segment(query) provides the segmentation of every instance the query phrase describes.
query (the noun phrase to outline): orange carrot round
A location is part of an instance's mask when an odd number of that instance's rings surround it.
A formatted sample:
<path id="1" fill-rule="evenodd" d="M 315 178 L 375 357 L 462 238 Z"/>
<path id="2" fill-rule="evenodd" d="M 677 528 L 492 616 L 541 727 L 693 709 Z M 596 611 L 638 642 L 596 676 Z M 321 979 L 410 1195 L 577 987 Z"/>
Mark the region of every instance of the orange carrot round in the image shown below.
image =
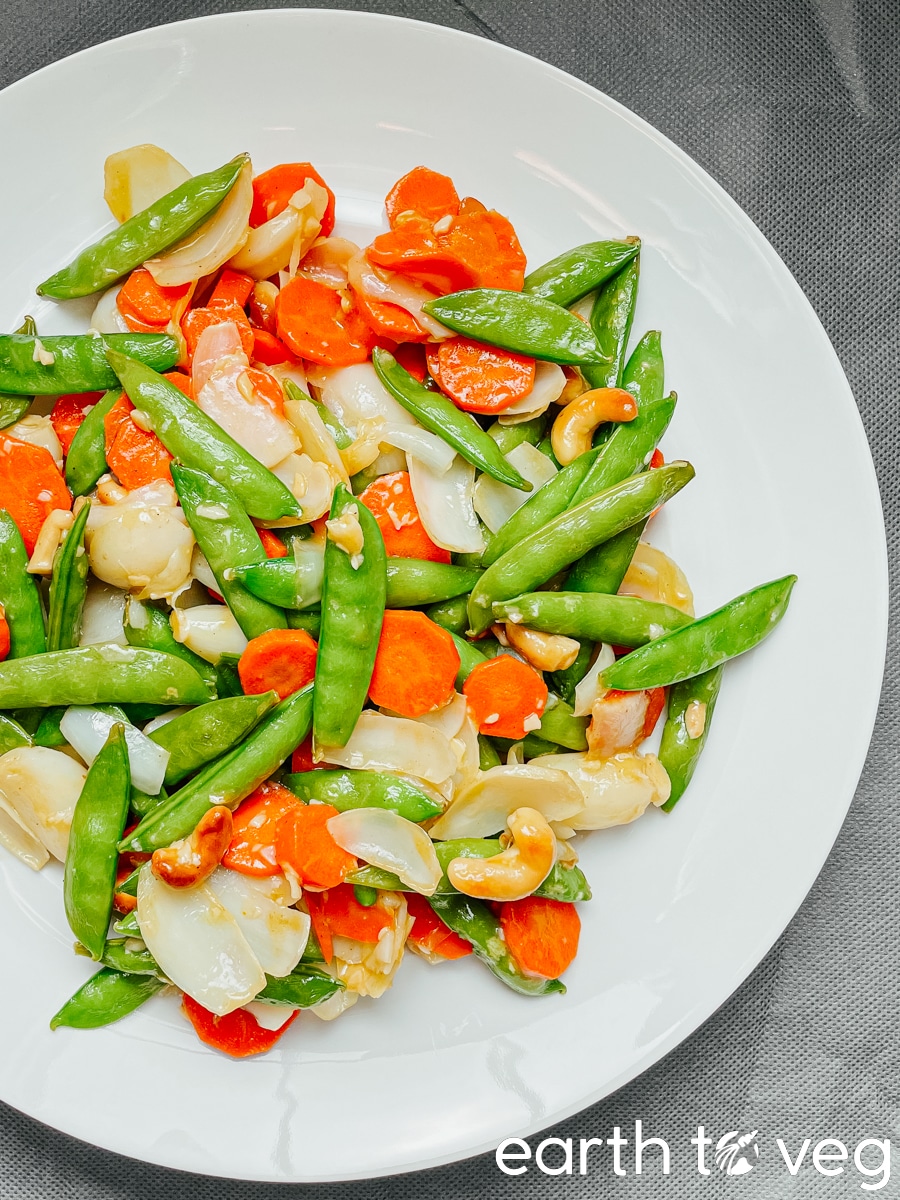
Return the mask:
<path id="1" fill-rule="evenodd" d="M 283 700 L 305 686 L 314 679 L 317 650 L 317 642 L 304 630 L 272 629 L 253 639 L 249 642 L 238 663 L 238 671 L 244 694 L 261 694 L 274 689 Z"/>
<path id="2" fill-rule="evenodd" d="M 77 431 L 87 414 L 103 396 L 103 391 L 73 394 L 60 395 L 57 400 L 50 414 L 50 421 L 63 450 L 67 454 Z"/>
<path id="3" fill-rule="evenodd" d="M 222 1017 L 216 1016 L 185 993 L 182 999 L 182 1008 L 200 1040 L 207 1045 L 234 1057 L 246 1057 L 267 1052 L 274 1046 L 299 1015 L 299 1010 L 294 1010 L 278 1030 L 264 1029 L 248 1011 L 240 1008 Z"/>
<path id="4" fill-rule="evenodd" d="M 376 337 L 397 341 L 411 342 L 426 341 L 430 335 L 424 330 L 407 310 L 396 304 L 374 300 L 361 289 L 353 289 L 353 294 L 361 316 Z"/>
<path id="5" fill-rule="evenodd" d="M 314 761 L 313 752 L 312 736 L 311 734 L 292 752 L 291 761 L 291 773 L 302 773 L 317 769 L 328 769 L 332 764 L 323 761 L 319 762 Z"/>
<path id="6" fill-rule="evenodd" d="M 296 363 L 296 357 L 284 343 L 272 333 L 264 329 L 254 326 L 254 360 L 266 366 L 273 366 L 285 363 Z"/>
<path id="7" fill-rule="evenodd" d="M 189 358 L 192 358 L 201 334 L 204 330 L 212 325 L 232 321 L 237 327 L 240 335 L 242 347 L 248 358 L 253 359 L 255 340 L 253 330 L 243 309 L 236 304 L 223 302 L 213 307 L 200 307 L 189 310 L 185 315 L 181 323 Z"/>
<path id="8" fill-rule="evenodd" d="M 393 916 L 378 904 L 367 907 L 358 903 L 351 885 L 342 885 L 330 888 L 322 894 L 321 901 L 322 914 L 331 934 L 345 937 L 368 944 L 376 943 L 381 932 L 393 924 Z"/>
<path id="9" fill-rule="evenodd" d="M 388 557 L 405 557 L 450 564 L 450 552 L 436 545 L 428 535 L 421 521 L 412 491 L 408 472 L 402 471 L 380 476 L 357 497 L 375 516 L 384 540 Z"/>
<path id="10" fill-rule="evenodd" d="M 439 708 L 450 700 L 455 690 L 455 680 L 460 667 L 460 657 L 450 634 L 422 613 L 414 610 L 387 609 L 385 613 L 368 694 L 374 703 L 405 717 L 416 717 Z"/>
<path id="11" fill-rule="evenodd" d="M 255 229 L 286 209 L 290 199 L 296 191 L 302 189 L 307 180 L 312 179 L 328 191 L 328 201 L 321 223 L 321 236 L 326 237 L 333 231 L 335 219 L 335 196 L 319 173 L 308 162 L 279 164 L 256 177 L 253 181 L 253 201 L 249 223 Z"/>
<path id="12" fill-rule="evenodd" d="M 302 886 L 320 890 L 337 887 L 349 872 L 357 868 L 357 859 L 339 846 L 327 829 L 327 821 L 337 814 L 337 809 L 327 804 L 300 805 L 283 815 L 276 828 L 275 847 L 277 863 L 295 872 Z"/>
<path id="13" fill-rule="evenodd" d="M 301 803 L 293 793 L 278 783 L 266 781 L 242 802 L 233 814 L 233 833 L 231 842 L 222 860 L 224 866 L 250 876 L 266 877 L 280 874 L 275 845 L 278 823 L 290 811 Z"/>
<path id="14" fill-rule="evenodd" d="M 265 402 L 277 415 L 282 416 L 284 412 L 284 392 L 281 385 L 275 377 L 266 371 L 254 368 L 247 368 L 246 375 L 257 398 Z"/>
<path id="15" fill-rule="evenodd" d="M 192 287 L 190 283 L 173 287 L 161 287 L 146 268 L 141 267 L 133 271 L 122 286 L 116 298 L 117 306 L 126 319 L 130 316 L 147 325 L 163 327 L 172 319 L 176 306 L 188 293 Z"/>
<path id="16" fill-rule="evenodd" d="M 420 383 L 424 382 L 427 371 L 426 358 L 424 348 L 420 343 L 409 342 L 398 345 L 394 352 L 395 359 L 402 367 Z"/>
<path id="17" fill-rule="evenodd" d="M 226 267 L 222 271 L 220 276 L 206 303 L 209 308 L 234 305 L 242 309 L 246 306 L 256 282 L 251 276 Z"/>
<path id="18" fill-rule="evenodd" d="M 71 510 L 72 498 L 50 452 L 45 447 L 28 443 L 0 434 L 0 508 L 6 509 L 20 531 L 28 554 L 33 553 L 36 541 L 45 520 L 53 509 Z"/>
<path id="19" fill-rule="evenodd" d="M 275 559 L 287 557 L 289 552 L 283 541 L 273 532 L 268 529 L 258 527 L 257 532 L 267 556 L 270 559 Z"/>
<path id="20" fill-rule="evenodd" d="M 434 911 L 425 898 L 417 893 L 408 893 L 406 897 L 408 911 L 414 922 L 409 935 L 409 941 L 424 950 L 447 959 L 456 959 L 464 957 L 472 953 L 472 945 L 449 928 Z"/>
<path id="21" fill-rule="evenodd" d="M 456 337 L 440 342 L 438 354 L 438 380 L 441 388 L 460 409 L 485 414 L 495 414 L 503 411 L 532 390 L 535 377 L 535 359 L 482 344 L 464 337 Z"/>
<path id="22" fill-rule="evenodd" d="M 395 183 L 386 197 L 385 206 L 389 224 L 393 229 L 399 219 L 409 212 L 434 222 L 447 215 L 456 216 L 459 210 L 459 197 L 451 178 L 423 166 L 416 166 Z"/>
<path id="23" fill-rule="evenodd" d="M 124 488 L 130 491 L 157 480 L 171 480 L 170 468 L 171 456 L 154 433 L 140 429 L 129 416 L 135 407 L 122 395 L 104 419 L 107 464 Z"/>
<path id="24" fill-rule="evenodd" d="M 537 729 L 548 699 L 548 689 L 540 675 L 532 667 L 512 656 L 502 653 L 491 659 L 477 665 L 468 676 L 462 690 L 467 698 L 472 715 L 481 733 L 511 739 L 520 739 Z"/>
<path id="25" fill-rule="evenodd" d="M 193 399 L 193 391 L 191 377 L 183 372 L 178 370 L 164 373 L 164 378 L 182 391 L 189 399 Z"/>
<path id="26" fill-rule="evenodd" d="M 577 954 L 581 923 L 575 905 L 539 896 L 529 896 L 523 899 L 502 904 L 500 918 L 501 925 L 510 953 L 524 972 L 550 979 L 558 978 L 569 966 Z"/>
<path id="27" fill-rule="evenodd" d="M 355 304 L 351 303 L 346 312 L 339 292 L 318 281 L 297 275 L 280 291 L 276 305 L 277 335 L 297 356 L 321 365 L 332 366 L 350 365 L 367 361 L 374 344 L 373 336 Z"/>

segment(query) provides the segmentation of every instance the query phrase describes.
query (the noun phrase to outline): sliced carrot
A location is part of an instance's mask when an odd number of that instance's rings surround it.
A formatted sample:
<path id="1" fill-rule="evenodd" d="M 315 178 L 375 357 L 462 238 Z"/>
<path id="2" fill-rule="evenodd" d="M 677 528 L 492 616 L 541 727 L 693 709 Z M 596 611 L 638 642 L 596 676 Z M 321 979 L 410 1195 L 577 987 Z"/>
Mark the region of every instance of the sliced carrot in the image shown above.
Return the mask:
<path id="1" fill-rule="evenodd" d="M 107 464 L 124 488 L 130 491 L 157 480 L 171 480 L 170 468 L 171 456 L 155 434 L 141 429 L 135 424 L 130 415 L 134 407 L 126 397 L 122 395 L 104 419 Z"/>
<path id="2" fill-rule="evenodd" d="M 256 282 L 251 276 L 225 267 L 222 272 L 213 290 L 206 303 L 208 307 L 218 307 L 235 305 L 243 310 L 247 304 Z"/>
<path id="3" fill-rule="evenodd" d="M 301 803 L 293 793 L 278 783 L 267 781 L 262 784 L 238 806 L 233 815 L 233 834 L 231 842 L 222 860 L 223 866 L 247 875 L 261 877 L 273 876 L 281 873 L 276 856 L 275 842 L 278 823 L 290 811 Z"/>
<path id="4" fill-rule="evenodd" d="M 189 398 L 193 400 L 193 393 L 192 382 L 190 376 L 181 371 L 175 370 L 164 374 L 164 378 L 177 387 Z"/>
<path id="5" fill-rule="evenodd" d="M 212 325 L 229 321 L 234 322 L 238 329 L 243 349 L 247 356 L 252 359 L 254 355 L 254 333 L 247 317 L 242 308 L 236 304 L 223 302 L 215 307 L 200 307 L 189 310 L 183 318 L 181 325 L 187 347 L 188 357 L 192 358 L 201 333 Z"/>
<path id="6" fill-rule="evenodd" d="M 310 735 L 292 752 L 291 763 L 291 772 L 296 773 L 302 773 L 317 769 L 328 769 L 332 764 L 314 761 L 313 754 L 312 735 Z"/>
<path id="7" fill-rule="evenodd" d="M 530 896 L 520 900 L 504 903 L 501 907 L 500 923 L 510 952 L 524 972 L 550 979 L 558 978 L 573 961 L 577 953 L 581 925 L 580 918 L 573 904 L 537 896 Z"/>
<path id="8" fill-rule="evenodd" d="M 400 471 L 379 477 L 360 494 L 359 498 L 375 516 L 383 537 L 388 556 L 420 559 L 448 564 L 451 560 L 450 552 L 436 545 L 426 532 L 420 518 L 413 494 L 408 472 Z"/>
<path id="9" fill-rule="evenodd" d="M 425 351 L 421 344 L 409 342 L 398 345 L 394 352 L 395 359 L 402 367 L 420 383 L 424 382 L 427 371 Z"/>
<path id="10" fill-rule="evenodd" d="M 10 628 L 4 612 L 0 611 L 0 661 L 4 661 L 8 656 L 11 646 L 11 639 Z"/>
<path id="11" fill-rule="evenodd" d="M 405 220 L 392 230 L 375 238 L 367 251 L 368 260 L 375 266 L 397 271 L 443 293 L 478 287 L 522 290 L 526 260 L 513 227 L 505 217 L 493 210 L 479 211 L 472 205 L 453 219 L 448 230 L 436 233 L 432 221 L 413 217 Z"/>
<path id="12" fill-rule="evenodd" d="M 257 528 L 257 533 L 262 543 L 268 559 L 276 559 L 287 557 L 289 552 L 283 541 L 271 530 L 262 528 Z"/>
<path id="13" fill-rule="evenodd" d="M 423 166 L 416 166 L 395 183 L 386 197 L 385 206 L 389 224 L 393 228 L 404 215 L 410 213 L 434 221 L 447 215 L 456 216 L 459 211 L 459 197 L 451 178 Z"/>
<path id="14" fill-rule="evenodd" d="M 279 864 L 294 871 L 303 887 L 321 890 L 337 887 L 349 872 L 357 868 L 357 859 L 339 846 L 327 829 L 327 821 L 338 813 L 336 808 L 326 804 L 300 805 L 287 812 L 277 824 L 275 840 L 276 858 Z"/>
<path id="15" fill-rule="evenodd" d="M 665 464 L 664 456 L 657 446 L 653 451 L 649 463 L 649 469 L 658 469 Z"/>
<path id="16" fill-rule="evenodd" d="M 245 374 L 256 397 L 265 403 L 279 416 L 284 416 L 284 391 L 278 380 L 267 371 L 254 368 L 248 368 Z"/>
<path id="17" fill-rule="evenodd" d="M 189 283 L 173 287 L 161 287 L 145 267 L 135 269 L 122 286 L 115 300 L 121 313 L 127 317 L 131 315 L 147 325 L 164 326 L 172 319 L 177 305 L 186 297 L 193 286 Z"/>
<path id="18" fill-rule="evenodd" d="M 50 414 L 50 421 L 65 454 L 67 454 L 77 431 L 87 414 L 103 396 L 104 392 L 88 392 L 86 393 L 60 395 L 57 400 Z"/>
<path id="19" fill-rule="evenodd" d="M 296 357 L 292 352 L 276 335 L 262 328 L 254 327 L 254 360 L 267 366 L 272 366 L 287 363 L 296 363 Z"/>
<path id="20" fill-rule="evenodd" d="M 393 303 L 376 301 L 360 289 L 353 289 L 353 294 L 362 317 L 376 337 L 389 339 L 396 342 L 425 342 L 431 334 L 424 330 L 407 310 Z"/>
<path id="21" fill-rule="evenodd" d="M 505 738 L 520 739 L 537 728 L 548 699 L 548 689 L 538 672 L 525 663 L 509 655 L 502 653 L 474 667 L 463 686 L 472 715 L 481 733 Z"/>
<path id="22" fill-rule="evenodd" d="M 6 509 L 21 533 L 28 555 L 32 554 L 40 531 L 48 515 L 55 509 L 71 510 L 72 498 L 50 452 L 45 447 L 20 441 L 0 434 L 0 508 Z"/>
<path id="23" fill-rule="evenodd" d="M 414 610 L 387 609 L 385 613 L 369 690 L 370 700 L 404 717 L 417 717 L 441 707 L 451 699 L 460 665 L 460 657 L 450 634 L 422 613 Z"/>
<path id="24" fill-rule="evenodd" d="M 428 372 L 433 380 L 440 385 L 440 343 L 434 342 L 428 344 L 425 349 Z"/>
<path id="25" fill-rule="evenodd" d="M 350 365 L 367 361 L 374 344 L 374 337 L 355 304 L 351 303 L 345 312 L 340 293 L 320 282 L 297 275 L 281 290 L 276 304 L 277 334 L 297 356 L 321 365 L 332 366 Z"/>
<path id="26" fill-rule="evenodd" d="M 295 192 L 301 189 L 310 178 L 328 191 L 328 203 L 321 222 L 321 236 L 326 237 L 333 231 L 335 220 L 335 196 L 319 173 L 308 162 L 279 164 L 253 179 L 253 201 L 249 223 L 255 229 L 283 211 Z"/>
<path id="27" fill-rule="evenodd" d="M 261 694 L 274 689 L 283 700 L 302 688 L 314 679 L 317 650 L 317 642 L 304 630 L 272 629 L 250 640 L 238 663 L 238 673 L 245 694 Z"/>
<path id="28" fill-rule="evenodd" d="M 454 337 L 440 343 L 438 354 L 439 385 L 459 408 L 476 413 L 493 414 L 501 412 L 529 393 L 534 385 L 536 363 L 534 359 L 486 345 L 464 337 Z"/>
<path id="29" fill-rule="evenodd" d="M 472 945 L 449 928 L 433 910 L 424 896 L 417 893 L 409 893 L 406 897 L 408 912 L 414 922 L 409 935 L 409 941 L 424 950 L 447 959 L 456 959 L 464 957 L 472 953 Z"/>
<path id="30" fill-rule="evenodd" d="M 202 1042 L 233 1057 L 246 1057 L 267 1052 L 274 1046 L 299 1015 L 299 1010 L 293 1010 L 278 1030 L 263 1029 L 249 1011 L 241 1008 L 221 1017 L 215 1015 L 185 993 L 182 999 L 182 1009 Z"/>
<path id="31" fill-rule="evenodd" d="M 393 916 L 379 905 L 363 906 L 356 900 L 352 885 L 333 886 L 322 894 L 322 913 L 331 934 L 370 944 L 376 943 L 381 932 L 393 925 Z"/>

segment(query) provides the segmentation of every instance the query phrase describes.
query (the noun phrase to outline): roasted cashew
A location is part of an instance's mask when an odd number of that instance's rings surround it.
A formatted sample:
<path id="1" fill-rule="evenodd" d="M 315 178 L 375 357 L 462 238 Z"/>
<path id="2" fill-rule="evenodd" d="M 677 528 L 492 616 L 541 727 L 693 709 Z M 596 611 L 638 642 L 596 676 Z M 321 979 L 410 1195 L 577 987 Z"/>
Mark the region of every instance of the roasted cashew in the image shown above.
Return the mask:
<path id="1" fill-rule="evenodd" d="M 593 434 L 600 424 L 610 421 L 624 422 L 633 420 L 637 414 L 637 406 L 633 396 L 622 388 L 596 388 L 584 393 L 565 406 L 554 421 L 551 433 L 551 445 L 557 459 L 563 467 L 591 448 Z"/>
<path id="2" fill-rule="evenodd" d="M 153 873 L 164 882 L 173 888 L 186 888 L 200 885 L 213 873 L 226 851 L 232 839 L 233 823 L 231 811 L 224 806 L 219 805 L 208 810 L 189 837 L 170 847 L 156 850 L 152 856 L 151 864 Z"/>
<path id="3" fill-rule="evenodd" d="M 565 669 L 573 664 L 580 650 L 579 641 L 560 635 L 537 631 L 508 621 L 504 626 L 506 642 L 516 650 L 533 666 L 542 671 L 556 671 Z"/>
<path id="4" fill-rule="evenodd" d="M 557 843 L 555 835 L 543 814 L 531 807 L 521 807 L 512 812 L 507 821 L 512 844 L 495 856 L 485 859 L 457 857 L 450 862 L 447 869 L 448 878 L 454 887 L 464 894 L 481 899 L 499 901 L 510 901 L 520 899 L 533 893 L 550 873 L 557 858 Z"/>

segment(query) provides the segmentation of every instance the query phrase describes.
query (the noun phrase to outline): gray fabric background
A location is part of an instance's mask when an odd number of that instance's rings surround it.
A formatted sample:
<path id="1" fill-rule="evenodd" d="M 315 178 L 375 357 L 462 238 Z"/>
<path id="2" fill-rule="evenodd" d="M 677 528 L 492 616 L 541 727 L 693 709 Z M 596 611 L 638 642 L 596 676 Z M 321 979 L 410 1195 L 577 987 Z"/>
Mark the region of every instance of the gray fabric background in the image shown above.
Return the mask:
<path id="1" fill-rule="evenodd" d="M 336 3 L 431 20 L 501 41 L 549 61 L 599 87 L 647 119 L 699 161 L 748 211 L 804 287 L 838 351 L 866 424 L 884 497 L 893 574 L 900 516 L 896 479 L 900 263 L 900 126 L 897 121 L 900 5 L 896 0 L 510 0 L 402 0 L 369 3 Z M 608 1159 L 584 1177 L 502 1176 L 490 1156 L 412 1176 L 318 1189 L 338 1200 L 471 1200 L 533 1197 L 836 1197 L 864 1195 L 855 1168 L 828 1180 L 806 1166 L 792 1179 L 773 1145 L 782 1136 L 792 1153 L 804 1138 L 840 1137 L 852 1150 L 863 1137 L 895 1138 L 891 1181 L 876 1195 L 900 1197 L 900 920 L 896 846 L 898 842 L 896 720 L 899 701 L 894 624 L 879 724 L 858 793 L 834 852 L 798 916 L 757 971 L 700 1031 L 635 1083 L 549 1132 L 564 1137 L 606 1136 L 617 1123 L 630 1138 L 635 1119 L 673 1146 L 672 1174 L 663 1179 L 652 1156 L 637 1177 L 628 1150 L 625 1177 L 615 1177 Z M 51 1200 L 271 1200 L 277 1187 L 202 1179 L 141 1165 L 86 1147 L 0 1106 L 0 1197 L 4 1200 Z M 279 6 L 227 0 L 135 0 L 130 6 L 88 0 L 0 0 L 4 28 L 0 86 L 94 42 L 150 25 L 231 9 Z M 731 1129 L 760 1130 L 764 1153 L 757 1168 L 744 1178 L 698 1177 L 688 1139 L 702 1121 L 717 1137 Z M 851 620 L 836 650 L 853 654 Z M 837 688 L 832 702 L 853 705 Z"/>

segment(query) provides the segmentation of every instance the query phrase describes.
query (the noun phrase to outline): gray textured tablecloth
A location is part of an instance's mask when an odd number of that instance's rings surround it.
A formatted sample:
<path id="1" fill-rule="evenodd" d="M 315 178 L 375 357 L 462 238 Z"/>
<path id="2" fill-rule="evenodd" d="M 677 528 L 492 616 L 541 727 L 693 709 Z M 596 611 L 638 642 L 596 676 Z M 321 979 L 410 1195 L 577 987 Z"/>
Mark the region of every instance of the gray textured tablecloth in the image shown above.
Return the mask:
<path id="1" fill-rule="evenodd" d="M 399 0 L 395 3 L 342 3 L 451 25 L 522 49 L 585 79 L 649 120 L 703 165 L 743 206 L 778 250 L 812 301 L 844 365 L 868 431 L 884 499 L 893 570 L 900 517 L 896 461 L 900 443 L 900 367 L 900 126 L 899 122 L 900 2 L 893 0 Z M 549 1131 L 561 1137 L 608 1137 L 615 1124 L 631 1139 L 636 1119 L 672 1147 L 671 1174 L 664 1178 L 652 1153 L 637 1176 L 629 1145 L 617 1177 L 608 1157 L 584 1176 L 501 1175 L 491 1156 L 394 1179 L 326 1187 L 338 1200 L 476 1200 L 527 1196 L 606 1197 L 754 1196 L 767 1198 L 861 1196 L 885 1176 L 862 1176 L 852 1162 L 861 1138 L 895 1138 L 890 1180 L 875 1195 L 900 1196 L 900 937 L 896 726 L 899 700 L 894 626 L 879 723 L 859 790 L 839 840 L 803 908 L 758 970 L 706 1025 L 661 1063 L 615 1095 Z M 261 1200 L 276 1196 L 276 1187 L 204 1179 L 148 1167 L 87 1147 L 0 1106 L 0 1196 L 5 1200 Z M 131 6 L 92 0 L 3 0 L 2 85 L 82 47 L 146 26 L 225 10 L 280 6 L 211 0 L 133 0 Z M 751 1174 L 699 1176 L 689 1138 L 700 1122 L 716 1137 L 732 1130 L 759 1131 L 764 1154 Z M 843 1174 L 827 1177 L 811 1168 L 812 1145 L 826 1136 L 841 1139 L 851 1154 Z M 854 653 L 852 614 L 836 647 L 836 694 L 823 700 L 853 707 L 853 697 L 840 694 L 839 656 Z M 813 1142 L 796 1177 L 771 1147 L 780 1136 L 793 1158 L 805 1138 Z M 881 1153 L 871 1147 L 861 1161 L 873 1170 Z"/>

